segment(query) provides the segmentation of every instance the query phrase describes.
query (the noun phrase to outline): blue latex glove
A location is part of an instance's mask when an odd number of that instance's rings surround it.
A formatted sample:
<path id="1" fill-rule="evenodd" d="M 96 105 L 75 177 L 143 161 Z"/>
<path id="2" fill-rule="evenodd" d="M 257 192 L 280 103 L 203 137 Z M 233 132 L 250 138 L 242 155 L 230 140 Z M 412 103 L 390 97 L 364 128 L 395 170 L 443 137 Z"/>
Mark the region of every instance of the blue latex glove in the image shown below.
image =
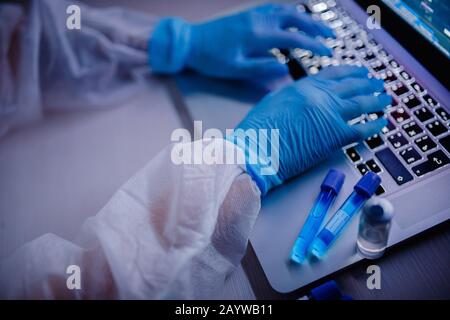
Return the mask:
<path id="1" fill-rule="evenodd" d="M 307 14 L 298 12 L 294 6 L 282 5 L 266 5 L 245 12 L 204 23 L 192 25 L 178 18 L 166 18 L 160 21 L 154 31 L 149 43 L 149 62 L 153 72 L 170 74 L 178 72 L 187 67 L 209 76 L 242 79 L 263 76 L 280 76 L 288 74 L 288 67 L 280 63 L 268 50 L 275 48 L 301 48 L 308 49 L 319 55 L 331 55 L 331 50 L 315 39 L 314 36 L 333 37 L 333 31 L 323 24 L 314 20 Z M 286 31 L 290 27 L 295 27 L 302 32 L 296 32 Z"/>
<path id="2" fill-rule="evenodd" d="M 255 155 L 256 149 L 251 147 L 252 144 L 244 144 L 245 137 L 239 135 L 236 130 L 233 136 L 226 138 L 245 150 L 247 171 L 256 182 L 263 195 L 270 189 L 286 180 L 299 174 L 326 158 L 340 148 L 352 142 L 367 138 L 377 133 L 388 123 L 384 117 L 362 124 L 349 125 L 347 121 L 366 113 L 381 111 L 393 100 L 385 92 L 375 96 L 373 92 L 380 92 L 384 90 L 382 80 L 368 79 L 368 69 L 353 66 L 327 67 L 316 75 L 302 79 L 266 96 L 259 104 L 255 106 L 238 126 L 237 129 L 279 129 L 279 167 L 276 174 L 266 175 L 261 173 L 262 164 L 269 163 L 269 152 L 264 153 L 265 148 L 259 151 L 258 158 L 259 162 L 255 164 L 249 163 L 249 156 Z M 268 146 L 272 144 L 271 135 L 267 131 Z M 250 137 L 254 147 L 261 142 Z"/>

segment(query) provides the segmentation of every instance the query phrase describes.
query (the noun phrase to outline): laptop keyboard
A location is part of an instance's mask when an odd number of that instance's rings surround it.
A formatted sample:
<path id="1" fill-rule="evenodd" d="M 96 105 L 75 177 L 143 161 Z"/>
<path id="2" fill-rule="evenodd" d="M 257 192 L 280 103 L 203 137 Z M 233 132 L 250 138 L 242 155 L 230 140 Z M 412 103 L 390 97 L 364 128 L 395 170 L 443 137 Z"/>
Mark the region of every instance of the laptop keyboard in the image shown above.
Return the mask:
<path id="1" fill-rule="evenodd" d="M 385 115 L 384 112 L 365 115 L 351 121 L 350 123 L 366 122 L 385 116 L 389 124 L 378 134 L 361 143 L 348 146 L 343 149 L 345 154 L 358 172 L 363 175 L 370 170 L 378 174 L 385 170 L 399 186 L 410 183 L 442 168 L 450 163 L 450 115 L 433 96 L 427 92 L 426 86 L 421 84 L 360 25 L 332 0 L 325 1 L 311 0 L 298 5 L 299 11 L 306 11 L 321 20 L 335 31 L 337 38 L 323 40 L 334 52 L 332 57 L 325 57 L 315 56 L 309 50 L 295 49 L 291 50 L 289 56 L 286 60 L 294 60 L 310 75 L 315 74 L 325 67 L 335 65 L 348 64 L 368 67 L 373 76 L 384 80 L 386 90 L 393 98 L 393 102 L 387 109 Z M 369 157 L 364 158 L 359 151 L 362 147 L 368 150 Z M 381 185 L 376 194 L 380 195 L 388 191 Z"/>

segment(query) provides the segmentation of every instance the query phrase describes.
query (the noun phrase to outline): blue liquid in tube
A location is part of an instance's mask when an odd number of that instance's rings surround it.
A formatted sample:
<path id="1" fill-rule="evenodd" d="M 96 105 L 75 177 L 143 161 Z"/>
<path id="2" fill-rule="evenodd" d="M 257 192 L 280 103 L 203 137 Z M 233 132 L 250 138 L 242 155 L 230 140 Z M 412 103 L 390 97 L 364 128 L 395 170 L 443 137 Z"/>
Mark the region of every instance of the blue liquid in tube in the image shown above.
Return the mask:
<path id="1" fill-rule="evenodd" d="M 305 223 L 302 228 L 300 233 L 295 243 L 291 253 L 291 261 L 301 264 L 306 260 L 309 247 L 311 243 L 318 231 L 322 223 L 325 216 L 340 190 L 345 179 L 345 175 L 339 171 L 331 169 L 328 173 L 321 185 L 321 190 L 315 201 L 314 205 L 309 214 Z"/>
<path id="2" fill-rule="evenodd" d="M 353 216 L 362 208 L 365 203 L 375 192 L 381 182 L 381 178 L 374 173 L 369 172 L 361 178 L 355 186 L 354 190 L 344 203 L 323 228 L 314 239 L 311 246 L 311 254 L 318 258 L 322 258 L 334 242 L 344 230 Z"/>

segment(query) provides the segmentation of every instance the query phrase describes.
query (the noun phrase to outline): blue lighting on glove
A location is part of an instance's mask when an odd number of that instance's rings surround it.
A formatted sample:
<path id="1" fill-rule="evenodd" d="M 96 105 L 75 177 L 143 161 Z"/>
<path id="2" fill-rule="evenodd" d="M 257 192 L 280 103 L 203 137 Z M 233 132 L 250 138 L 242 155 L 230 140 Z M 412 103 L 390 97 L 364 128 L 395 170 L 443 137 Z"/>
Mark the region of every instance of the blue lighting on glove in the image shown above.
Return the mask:
<path id="1" fill-rule="evenodd" d="M 331 55 L 332 51 L 314 37 L 320 36 L 325 37 L 334 37 L 333 31 L 320 22 L 314 20 L 307 14 L 298 12 L 293 5 L 266 5 L 260 7 L 200 24 L 191 24 L 179 18 L 174 17 L 162 19 L 156 27 L 149 41 L 149 62 L 153 72 L 171 74 L 178 72 L 185 68 L 190 68 L 206 75 L 215 77 L 243 79 L 264 76 L 280 76 L 288 74 L 288 68 L 268 52 L 273 48 L 301 48 L 310 50 L 319 55 Z M 293 27 L 302 32 L 293 32 L 288 29 Z"/>
<path id="2" fill-rule="evenodd" d="M 340 148 L 355 141 L 367 138 L 377 133 L 387 124 L 387 120 L 382 117 L 368 122 L 349 125 L 348 121 L 363 114 L 381 111 L 392 102 L 392 98 L 384 92 L 374 96 L 374 92 L 382 92 L 384 88 L 382 80 L 368 78 L 368 69 L 354 66 L 339 66 L 324 69 L 316 75 L 304 78 L 268 95 L 250 111 L 237 128 L 244 130 L 253 129 L 279 129 L 279 135 L 279 167 L 276 174 L 270 175 L 261 174 L 259 166 L 246 161 L 247 172 L 254 178 L 263 195 L 277 185 L 305 171 L 328 157 Z M 247 154 L 247 145 L 240 137 L 236 137 L 227 139 L 236 143 Z M 260 163 L 268 163 L 265 154 L 257 154 L 261 159 Z M 269 145 L 272 143 L 271 136 L 268 135 Z M 257 140 L 252 143 L 257 144 Z"/>

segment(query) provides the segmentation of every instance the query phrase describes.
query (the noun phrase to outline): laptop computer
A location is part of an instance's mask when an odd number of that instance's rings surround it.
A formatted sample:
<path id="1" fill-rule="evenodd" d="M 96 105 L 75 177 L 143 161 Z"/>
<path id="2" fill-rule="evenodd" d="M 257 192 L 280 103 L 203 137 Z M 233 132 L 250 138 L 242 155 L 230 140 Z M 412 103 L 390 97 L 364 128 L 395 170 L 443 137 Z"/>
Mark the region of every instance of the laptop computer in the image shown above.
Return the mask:
<path id="1" fill-rule="evenodd" d="M 395 210 L 388 246 L 394 245 L 450 218 L 450 97 L 449 90 L 450 32 L 448 24 L 450 4 L 444 1 L 383 0 L 376 3 L 381 11 L 381 29 L 368 29 L 366 8 L 375 3 L 365 0 L 306 0 L 293 2 L 300 11 L 307 11 L 334 29 L 338 38 L 324 40 L 335 51 L 332 58 L 313 56 L 309 51 L 298 49 L 282 50 L 278 54 L 283 62 L 288 63 L 292 75 L 313 74 L 330 65 L 351 64 L 367 66 L 373 75 L 385 80 L 387 92 L 393 96 L 394 101 L 385 112 L 390 123 L 381 133 L 365 141 L 347 146 L 322 163 L 282 186 L 271 191 L 262 201 L 262 208 L 250 237 L 251 244 L 270 284 L 277 292 L 286 293 L 317 281 L 364 258 L 355 250 L 359 217 L 355 218 L 322 260 L 311 260 L 302 265 L 292 264 L 289 260 L 292 247 L 318 193 L 322 179 L 330 168 L 339 169 L 346 174 L 345 184 L 324 222 L 334 213 L 352 191 L 354 185 L 364 173 L 373 171 L 382 177 L 382 186 L 377 190 L 377 194 L 388 199 L 393 203 Z M 284 83 L 273 83 L 265 86 L 240 84 L 230 81 L 207 79 L 192 74 L 179 76 L 175 81 L 182 98 L 182 116 L 190 121 L 203 120 L 203 128 L 232 129 L 265 93 Z M 352 121 L 367 121 L 383 115 L 378 113 L 366 115 Z"/>

